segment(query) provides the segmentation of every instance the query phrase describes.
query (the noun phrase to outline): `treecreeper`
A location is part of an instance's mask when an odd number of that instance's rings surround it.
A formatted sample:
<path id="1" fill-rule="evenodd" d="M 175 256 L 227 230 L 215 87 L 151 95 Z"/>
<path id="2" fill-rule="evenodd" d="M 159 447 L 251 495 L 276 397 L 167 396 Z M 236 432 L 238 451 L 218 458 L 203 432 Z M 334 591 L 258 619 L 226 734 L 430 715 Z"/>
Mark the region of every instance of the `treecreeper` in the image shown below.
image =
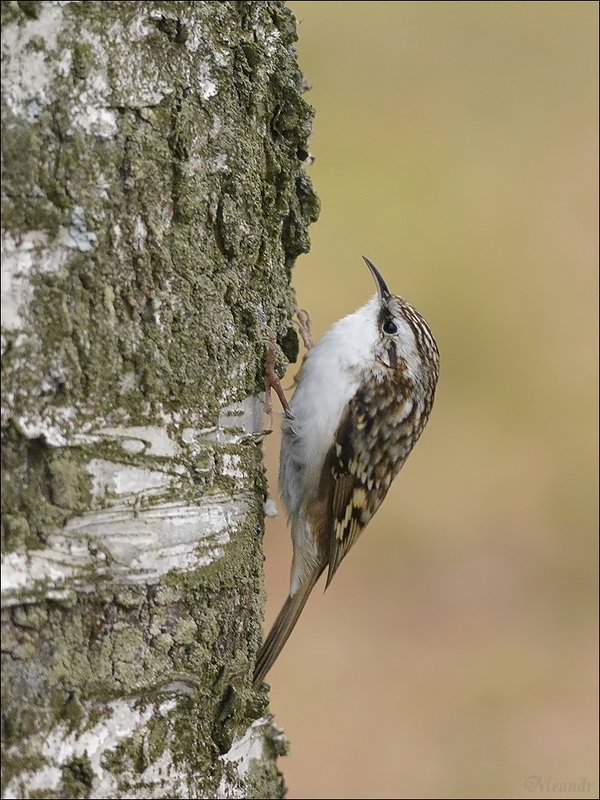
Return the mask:
<path id="1" fill-rule="evenodd" d="M 377 293 L 365 306 L 336 322 L 307 352 L 289 405 L 272 372 L 271 382 L 284 404 L 279 478 L 282 497 L 289 519 L 293 543 L 290 593 L 258 654 L 253 681 L 258 688 L 276 659 L 294 627 L 313 587 L 326 569 L 328 587 L 341 562 L 382 503 L 395 476 L 400 471 L 427 423 L 433 404 L 439 372 L 439 349 L 426 320 L 402 297 L 391 294 L 380 272 L 370 260 L 363 257 L 375 281 Z"/>

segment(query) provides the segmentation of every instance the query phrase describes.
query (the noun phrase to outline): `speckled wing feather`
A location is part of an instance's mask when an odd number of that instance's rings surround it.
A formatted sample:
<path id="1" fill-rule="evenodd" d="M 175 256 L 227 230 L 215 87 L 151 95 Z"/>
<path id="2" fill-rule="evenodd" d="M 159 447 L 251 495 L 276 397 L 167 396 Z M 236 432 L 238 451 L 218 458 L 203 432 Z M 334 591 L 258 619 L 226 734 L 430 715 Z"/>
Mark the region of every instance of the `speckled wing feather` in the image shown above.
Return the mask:
<path id="1" fill-rule="evenodd" d="M 381 504 L 393 479 L 406 459 L 416 440 L 415 434 L 422 427 L 414 420 L 419 411 L 405 398 L 410 396 L 410 387 L 396 377 L 393 387 L 391 377 L 363 384 L 348 404 L 339 424 L 330 456 L 325 462 L 333 482 L 329 535 L 328 585 L 341 562 Z M 394 408 L 384 408 L 393 404 Z"/>

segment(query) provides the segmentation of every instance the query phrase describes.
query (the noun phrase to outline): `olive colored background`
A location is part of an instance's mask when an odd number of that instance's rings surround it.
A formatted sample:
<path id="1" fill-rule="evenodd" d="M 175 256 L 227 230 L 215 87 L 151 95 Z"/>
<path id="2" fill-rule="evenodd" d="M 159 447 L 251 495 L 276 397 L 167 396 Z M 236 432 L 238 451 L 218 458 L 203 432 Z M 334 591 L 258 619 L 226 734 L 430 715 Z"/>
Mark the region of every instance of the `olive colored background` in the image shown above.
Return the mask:
<path id="1" fill-rule="evenodd" d="M 295 266 L 294 281 L 300 305 L 311 311 L 316 339 L 334 321 L 366 302 L 375 289 L 360 254 L 368 255 L 382 271 L 391 290 L 408 298 L 427 318 L 439 342 L 442 364 L 438 393 L 430 424 L 378 513 L 343 564 L 325 595 L 319 585 L 270 677 L 272 710 L 291 741 L 292 754 L 281 762 L 292 798 L 597 797 L 597 330 L 597 3 L 289 2 L 299 21 L 298 59 L 313 88 L 305 97 L 316 107 L 311 174 L 324 208 L 312 231 L 312 251 Z M 291 544 L 280 503 L 281 517 L 269 521 L 265 538 L 269 625 L 288 591 Z M 271 491 L 277 497 L 277 436 L 266 446 Z"/>

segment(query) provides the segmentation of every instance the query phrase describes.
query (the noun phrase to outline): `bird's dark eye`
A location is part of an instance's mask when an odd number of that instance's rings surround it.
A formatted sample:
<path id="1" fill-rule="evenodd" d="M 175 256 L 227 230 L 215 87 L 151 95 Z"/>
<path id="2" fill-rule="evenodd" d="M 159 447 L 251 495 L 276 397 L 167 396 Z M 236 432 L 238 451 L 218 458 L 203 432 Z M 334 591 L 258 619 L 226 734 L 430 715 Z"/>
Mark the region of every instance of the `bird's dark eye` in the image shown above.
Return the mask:
<path id="1" fill-rule="evenodd" d="M 397 326 L 391 319 L 387 319 L 383 324 L 382 329 L 387 334 L 395 334 L 398 330 Z"/>

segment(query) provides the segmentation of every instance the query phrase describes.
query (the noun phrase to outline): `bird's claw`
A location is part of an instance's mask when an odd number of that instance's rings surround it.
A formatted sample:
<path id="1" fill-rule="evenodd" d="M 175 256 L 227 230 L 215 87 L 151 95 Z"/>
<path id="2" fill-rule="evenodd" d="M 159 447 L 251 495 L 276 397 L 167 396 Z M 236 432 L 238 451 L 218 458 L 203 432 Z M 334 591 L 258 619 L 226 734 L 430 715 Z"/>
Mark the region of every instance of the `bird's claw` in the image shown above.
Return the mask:
<path id="1" fill-rule="evenodd" d="M 283 387 L 275 371 L 276 353 L 276 341 L 275 336 L 271 328 L 265 324 L 265 328 L 268 334 L 267 345 L 267 355 L 265 365 L 265 389 L 264 412 L 269 418 L 269 425 L 272 429 L 273 421 L 273 411 L 271 395 L 271 390 L 275 391 L 288 418 L 293 418 Z"/>
<path id="2" fill-rule="evenodd" d="M 306 350 L 310 350 L 313 346 L 312 335 L 312 327 L 311 318 L 309 312 L 296 306 L 294 309 L 296 316 L 296 324 Z"/>

